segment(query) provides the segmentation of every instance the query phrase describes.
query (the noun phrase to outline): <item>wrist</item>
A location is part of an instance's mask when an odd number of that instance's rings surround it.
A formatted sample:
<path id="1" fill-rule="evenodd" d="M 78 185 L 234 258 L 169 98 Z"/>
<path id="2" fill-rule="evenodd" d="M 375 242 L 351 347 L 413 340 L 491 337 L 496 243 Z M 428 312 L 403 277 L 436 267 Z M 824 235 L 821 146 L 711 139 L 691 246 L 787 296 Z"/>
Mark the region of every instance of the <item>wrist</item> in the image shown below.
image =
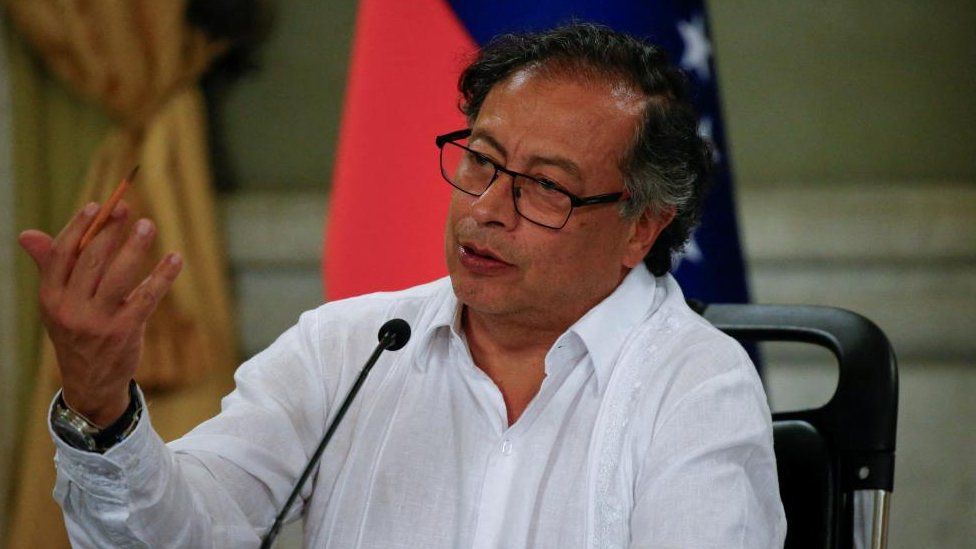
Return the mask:
<path id="1" fill-rule="evenodd" d="M 65 402 L 63 393 L 59 395 L 51 409 L 51 426 L 55 434 L 70 446 L 89 452 L 103 453 L 125 439 L 135 428 L 142 414 L 142 402 L 135 382 L 131 381 L 128 388 L 130 392 L 129 405 L 113 423 L 102 427 L 94 424 L 88 418 L 69 408 Z"/>
<path id="2" fill-rule="evenodd" d="M 115 388 L 99 391 L 98 395 L 90 391 L 73 389 L 66 385 L 62 389 L 62 398 L 65 405 L 77 414 L 81 415 L 94 425 L 100 428 L 104 428 L 116 422 L 131 404 L 130 387 L 131 382 L 127 382 L 119 388 Z"/>

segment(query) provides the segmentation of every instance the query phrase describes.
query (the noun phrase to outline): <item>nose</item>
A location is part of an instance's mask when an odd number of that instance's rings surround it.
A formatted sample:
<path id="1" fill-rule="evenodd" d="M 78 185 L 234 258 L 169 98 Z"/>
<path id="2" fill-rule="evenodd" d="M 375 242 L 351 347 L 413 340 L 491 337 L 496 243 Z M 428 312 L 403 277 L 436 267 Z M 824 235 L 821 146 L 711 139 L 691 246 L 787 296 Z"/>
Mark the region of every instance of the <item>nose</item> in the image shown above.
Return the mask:
<path id="1" fill-rule="evenodd" d="M 509 228 L 514 227 L 519 217 L 515 209 L 514 198 L 514 177 L 505 173 L 498 173 L 495 179 L 483 194 L 474 200 L 471 211 L 473 218 L 481 225 L 494 225 Z"/>

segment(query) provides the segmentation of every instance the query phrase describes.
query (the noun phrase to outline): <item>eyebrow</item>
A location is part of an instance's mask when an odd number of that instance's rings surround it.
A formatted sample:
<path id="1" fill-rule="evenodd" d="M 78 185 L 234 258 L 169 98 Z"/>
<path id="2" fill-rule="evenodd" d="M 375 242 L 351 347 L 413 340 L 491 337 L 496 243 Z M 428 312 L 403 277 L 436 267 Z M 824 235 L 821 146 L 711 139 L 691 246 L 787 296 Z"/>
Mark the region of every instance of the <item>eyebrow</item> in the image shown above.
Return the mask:
<path id="1" fill-rule="evenodd" d="M 548 165 L 560 168 L 565 171 L 578 180 L 582 180 L 581 171 L 578 165 L 570 159 L 560 156 L 547 156 L 533 155 L 529 158 L 530 164 L 537 164 Z M 480 141 L 484 141 L 497 150 L 504 156 L 508 156 L 507 150 L 496 138 L 482 130 L 474 130 L 469 138 L 469 142 Z"/>

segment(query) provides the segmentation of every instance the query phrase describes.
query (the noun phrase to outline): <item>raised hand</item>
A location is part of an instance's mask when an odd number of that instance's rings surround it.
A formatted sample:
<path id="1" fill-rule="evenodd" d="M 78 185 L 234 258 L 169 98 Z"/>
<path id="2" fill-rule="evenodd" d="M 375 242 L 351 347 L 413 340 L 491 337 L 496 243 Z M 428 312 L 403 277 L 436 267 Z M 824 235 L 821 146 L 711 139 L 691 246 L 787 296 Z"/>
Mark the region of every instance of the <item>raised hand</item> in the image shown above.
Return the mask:
<path id="1" fill-rule="evenodd" d="M 129 402 L 128 384 L 133 377 L 142 352 L 146 322 L 181 270 L 183 260 L 177 253 L 169 253 L 158 263 L 150 274 L 139 282 L 140 271 L 155 236 L 155 227 L 149 219 L 140 219 L 126 236 L 127 205 L 122 202 L 117 205 L 104 228 L 80 251 L 79 246 L 82 236 L 94 219 L 99 207 L 93 202 L 77 212 L 64 229 L 54 238 L 38 230 L 27 230 L 19 235 L 18 241 L 37 266 L 41 277 L 39 293 L 41 317 L 55 349 L 66 404 L 99 426 L 107 426 L 121 416 Z"/>

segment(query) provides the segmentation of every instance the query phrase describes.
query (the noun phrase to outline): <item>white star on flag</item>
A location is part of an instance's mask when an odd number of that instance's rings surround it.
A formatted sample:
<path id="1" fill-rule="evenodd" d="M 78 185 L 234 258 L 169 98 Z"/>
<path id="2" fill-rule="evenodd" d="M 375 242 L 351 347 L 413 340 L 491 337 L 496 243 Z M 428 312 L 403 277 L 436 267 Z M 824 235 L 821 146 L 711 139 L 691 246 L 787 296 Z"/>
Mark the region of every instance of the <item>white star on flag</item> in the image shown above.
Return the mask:
<path id="1" fill-rule="evenodd" d="M 699 136 L 701 137 L 711 146 L 712 158 L 713 163 L 718 163 L 721 159 L 721 153 L 718 147 L 715 145 L 713 135 L 713 121 L 711 117 L 703 115 L 699 122 L 698 131 Z"/>
<path id="2" fill-rule="evenodd" d="M 674 255 L 673 260 L 673 270 L 676 270 L 680 265 L 682 261 L 686 259 L 693 263 L 700 263 L 704 260 L 704 255 L 697 243 L 694 233 L 681 251 Z"/>
<path id="3" fill-rule="evenodd" d="M 708 39 L 703 16 L 700 14 L 693 17 L 691 21 L 679 21 L 676 26 L 684 43 L 684 48 L 680 65 L 687 70 L 695 72 L 701 80 L 706 80 L 710 78 L 710 68 L 709 64 L 711 53 L 711 45 Z"/>

